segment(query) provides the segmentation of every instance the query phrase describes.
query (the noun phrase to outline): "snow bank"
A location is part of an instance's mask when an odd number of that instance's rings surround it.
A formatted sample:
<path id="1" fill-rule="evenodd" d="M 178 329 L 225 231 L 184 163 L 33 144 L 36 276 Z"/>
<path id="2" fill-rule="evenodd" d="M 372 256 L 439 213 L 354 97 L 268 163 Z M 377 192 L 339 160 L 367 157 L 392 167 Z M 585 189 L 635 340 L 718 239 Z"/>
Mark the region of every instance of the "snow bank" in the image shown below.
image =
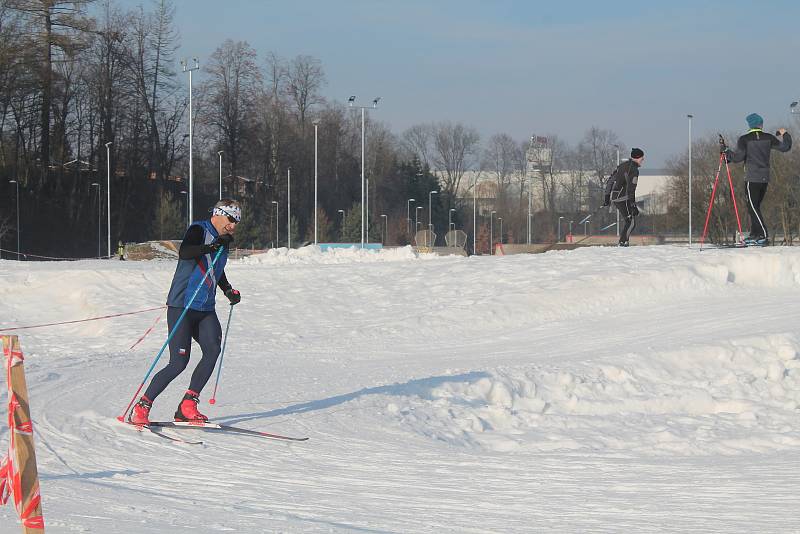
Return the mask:
<path id="1" fill-rule="evenodd" d="M 291 265 L 304 264 L 308 265 L 319 264 L 334 264 L 384 262 L 395 262 L 410 261 L 434 255 L 418 255 L 411 246 L 373 250 L 359 248 L 355 246 L 350 248 L 331 248 L 325 251 L 314 245 L 311 245 L 297 249 L 288 249 L 284 247 L 270 250 L 265 253 L 252 255 L 241 260 L 243 264 Z"/>
<path id="2" fill-rule="evenodd" d="M 375 409 L 383 412 L 394 425 L 451 445 L 484 448 L 496 451 L 590 451 L 595 454 L 624 452 L 651 455 L 700 455 L 763 452 L 800 446 L 800 435 L 786 436 L 786 430 L 795 427 L 800 396 L 800 345 L 793 335 L 774 335 L 763 338 L 746 337 L 710 346 L 695 346 L 676 351 L 626 355 L 592 363 L 564 366 L 530 366 L 520 369 L 499 369 L 486 373 L 474 373 L 466 379 L 442 377 L 430 388 L 407 387 L 374 402 Z"/>
<path id="3" fill-rule="evenodd" d="M 232 317 L 217 404 L 207 405 L 211 384 L 202 392 L 202 409 L 216 421 L 311 438 L 302 444 L 273 443 L 214 433 L 203 434 L 204 445 L 187 448 L 122 427 L 114 419 L 126 405 L 167 336 L 165 320 L 133 351 L 127 349 L 164 313 L 157 311 L 105 320 L 21 331 L 48 532 L 262 532 L 265 528 L 289 532 L 620 532 L 689 532 L 791 532 L 800 529 L 795 505 L 800 478 L 799 375 L 800 247 L 708 251 L 665 246 L 585 249 L 503 257 L 418 257 L 408 248 L 381 251 L 286 249 L 230 262 L 225 273 L 244 298 Z M 0 328 L 123 313 L 163 304 L 175 267 L 175 261 L 1 262 L 0 267 Z M 153 416 L 170 419 L 191 377 L 187 370 L 154 402 Z M 0 531 L 17 530 L 13 509 L 0 506 Z M 193 509 L 201 509 L 213 522 L 199 523 Z M 230 311 L 222 305 L 217 308 L 224 325 Z M 7 442 L 7 429 L 0 425 L 0 444 Z"/>

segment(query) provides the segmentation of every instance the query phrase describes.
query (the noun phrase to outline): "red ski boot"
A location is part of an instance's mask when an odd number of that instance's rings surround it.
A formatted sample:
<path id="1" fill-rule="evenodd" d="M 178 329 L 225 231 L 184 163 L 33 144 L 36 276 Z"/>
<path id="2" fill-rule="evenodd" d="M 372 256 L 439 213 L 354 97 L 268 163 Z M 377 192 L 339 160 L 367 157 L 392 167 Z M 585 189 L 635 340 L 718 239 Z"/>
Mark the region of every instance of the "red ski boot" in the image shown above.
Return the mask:
<path id="1" fill-rule="evenodd" d="M 208 421 L 208 417 L 198 411 L 197 407 L 199 400 L 199 394 L 191 390 L 187 390 L 174 416 L 175 421 L 186 422 L 204 422 Z"/>
<path id="2" fill-rule="evenodd" d="M 149 412 L 152 406 L 152 402 L 143 395 L 138 402 L 137 402 L 128 418 L 128 422 L 135 425 L 146 425 L 150 424 L 149 417 Z"/>

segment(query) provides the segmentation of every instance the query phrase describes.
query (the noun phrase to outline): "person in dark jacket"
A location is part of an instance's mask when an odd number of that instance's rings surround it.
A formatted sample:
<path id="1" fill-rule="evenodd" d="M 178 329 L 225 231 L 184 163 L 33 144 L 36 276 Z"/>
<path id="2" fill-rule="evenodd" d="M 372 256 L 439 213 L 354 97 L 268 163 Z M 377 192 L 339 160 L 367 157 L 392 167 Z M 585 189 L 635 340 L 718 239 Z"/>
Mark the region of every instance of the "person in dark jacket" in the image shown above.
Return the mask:
<path id="1" fill-rule="evenodd" d="M 727 160 L 734 163 L 745 162 L 746 195 L 751 222 L 751 230 L 749 236 L 744 240 L 746 244 L 764 245 L 768 244 L 769 234 L 760 207 L 766 192 L 770 177 L 770 158 L 772 149 L 787 153 L 791 148 L 792 140 L 788 132 L 783 128 L 778 129 L 775 136 L 763 131 L 763 119 L 759 114 L 754 113 L 745 117 L 750 130 L 738 139 L 736 149 L 733 150 L 723 147 Z"/>
<path id="2" fill-rule="evenodd" d="M 167 299 L 167 315 L 169 332 L 173 331 L 182 313 L 187 306 L 186 314 L 169 342 L 170 358 L 168 364 L 154 376 L 144 394 L 133 408 L 128 420 L 135 425 L 149 425 L 149 412 L 156 398 L 187 366 L 190 358 L 192 339 L 197 340 L 202 352 L 202 356 L 191 377 L 190 384 L 175 414 L 175 421 L 205 422 L 209 419 L 197 410 L 200 392 L 211 376 L 221 349 L 222 329 L 215 311 L 215 296 L 218 286 L 233 306 L 241 301 L 241 294 L 230 285 L 224 271 L 230 246 L 237 225 L 241 219 L 241 208 L 237 200 L 221 199 L 212 209 L 212 218 L 191 223 L 179 248 L 179 259 Z"/>
<path id="3" fill-rule="evenodd" d="M 624 225 L 620 230 L 619 237 L 619 246 L 628 247 L 630 236 L 635 227 L 639 211 L 636 205 L 635 193 L 638 181 L 639 170 L 644 160 L 644 151 L 639 148 L 633 148 L 629 160 L 620 164 L 612 175 L 611 188 L 604 199 L 604 206 L 609 206 L 613 202 L 619 212 Z"/>

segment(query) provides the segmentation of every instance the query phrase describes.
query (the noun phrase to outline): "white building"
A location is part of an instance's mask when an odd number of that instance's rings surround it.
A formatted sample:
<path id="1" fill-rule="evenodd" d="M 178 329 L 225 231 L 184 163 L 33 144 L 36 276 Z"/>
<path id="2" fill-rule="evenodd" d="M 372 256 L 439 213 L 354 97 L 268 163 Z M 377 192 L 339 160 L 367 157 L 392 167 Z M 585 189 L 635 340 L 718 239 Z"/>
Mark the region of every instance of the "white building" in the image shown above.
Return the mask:
<path id="1" fill-rule="evenodd" d="M 466 171 L 461 179 L 456 195 L 462 205 L 469 205 L 476 196 L 479 215 L 487 215 L 494 208 L 498 190 L 498 182 L 495 174 L 488 171 Z M 636 195 L 640 210 L 646 214 L 662 214 L 667 212 L 667 186 L 673 178 L 666 170 L 642 168 L 639 176 Z M 576 195 L 580 200 L 579 211 L 592 211 L 600 193 L 597 189 L 597 181 L 594 177 L 594 173 L 567 170 L 555 173 L 554 177 L 559 193 L 559 205 L 563 206 L 567 192 L 580 184 L 580 190 Z M 531 173 L 532 208 L 535 212 L 545 209 L 543 198 L 541 177 L 537 174 Z M 513 198 L 518 198 L 523 187 L 523 195 L 527 195 L 528 185 L 523 176 L 516 174 L 507 177 L 509 195 Z M 443 171 L 433 171 L 437 177 L 442 177 Z M 559 207 L 567 211 L 568 207 Z"/>

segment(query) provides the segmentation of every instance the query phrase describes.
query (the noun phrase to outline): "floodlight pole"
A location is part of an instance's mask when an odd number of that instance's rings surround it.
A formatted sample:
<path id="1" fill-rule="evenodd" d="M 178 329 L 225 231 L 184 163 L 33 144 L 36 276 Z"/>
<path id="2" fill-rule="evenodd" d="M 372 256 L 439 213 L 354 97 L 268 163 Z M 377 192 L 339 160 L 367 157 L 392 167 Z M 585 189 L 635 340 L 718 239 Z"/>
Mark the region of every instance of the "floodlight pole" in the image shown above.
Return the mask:
<path id="1" fill-rule="evenodd" d="M 218 151 L 219 161 L 219 200 L 222 200 L 223 193 L 222 178 L 222 159 L 223 151 Z"/>
<path id="2" fill-rule="evenodd" d="M 318 245 L 318 127 L 320 122 L 318 119 L 313 121 L 314 129 L 315 148 L 314 153 L 314 244 Z"/>
<path id="3" fill-rule="evenodd" d="M 688 121 L 688 205 L 688 243 L 690 248 L 692 245 L 692 181 L 693 177 L 692 156 L 692 121 L 693 117 L 692 113 L 687 115 Z"/>
<path id="4" fill-rule="evenodd" d="M 616 164 L 618 168 L 620 164 L 620 147 L 617 143 L 613 145 L 616 149 Z M 620 211 L 617 209 L 616 219 L 617 217 L 616 232 L 618 238 L 620 234 Z"/>
<path id="5" fill-rule="evenodd" d="M 373 101 L 373 105 L 368 107 L 362 106 L 355 106 L 356 95 L 348 98 L 349 107 L 361 110 L 361 246 L 363 249 L 365 242 L 365 157 L 365 109 L 376 109 L 381 97 L 376 97 Z"/>
<path id="6" fill-rule="evenodd" d="M 107 247 L 107 255 L 110 259 L 111 239 L 111 225 L 110 202 L 110 147 L 112 144 L 112 142 L 105 143 L 107 155 L 107 240 L 108 238 Z"/>
<path id="7" fill-rule="evenodd" d="M 194 64 L 193 68 L 188 66 L 185 60 L 181 60 L 183 72 L 188 72 L 189 92 L 189 178 L 188 201 L 189 205 L 188 214 L 189 224 L 191 224 L 193 216 L 193 136 L 192 83 L 192 72 L 199 69 L 199 64 L 197 58 L 193 58 Z M 109 257 L 110 255 L 110 243 L 109 245 Z"/>

